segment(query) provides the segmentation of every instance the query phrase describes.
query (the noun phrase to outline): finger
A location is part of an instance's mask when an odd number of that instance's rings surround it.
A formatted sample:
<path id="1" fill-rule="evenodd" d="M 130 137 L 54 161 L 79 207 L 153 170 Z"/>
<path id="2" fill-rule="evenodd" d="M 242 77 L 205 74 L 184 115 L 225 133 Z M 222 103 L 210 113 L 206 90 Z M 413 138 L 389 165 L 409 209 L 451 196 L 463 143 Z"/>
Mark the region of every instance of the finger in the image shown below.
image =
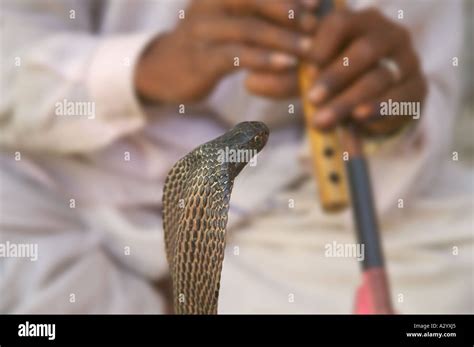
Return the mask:
<path id="1" fill-rule="evenodd" d="M 422 73 L 417 75 L 394 87 L 384 94 L 372 100 L 361 104 L 354 109 L 352 116 L 368 133 L 387 134 L 392 132 L 414 119 L 419 119 L 421 112 L 421 107 L 427 92 L 427 85 Z M 390 104 L 395 106 L 394 102 L 397 103 L 398 111 L 393 110 L 388 110 L 393 115 L 385 115 L 387 110 L 383 108 Z"/>
<path id="2" fill-rule="evenodd" d="M 273 49 L 297 55 L 303 55 L 308 52 L 311 46 L 311 39 L 295 32 L 264 21 L 264 20 L 250 17 L 246 18 L 227 18 L 214 18 L 207 21 L 202 21 L 195 24 L 194 33 L 195 37 L 212 44 L 229 43 L 244 43 Z"/>
<path id="3" fill-rule="evenodd" d="M 209 55 L 209 58 L 212 63 L 213 68 L 223 73 L 226 73 L 234 69 L 245 68 L 255 70 L 279 72 L 291 68 L 295 68 L 298 63 L 297 59 L 293 56 L 288 54 L 268 49 L 240 44 L 227 44 L 213 48 Z"/>
<path id="4" fill-rule="evenodd" d="M 275 0 L 271 1 L 253 0 L 221 0 L 223 7 L 227 9 L 230 13 L 242 15 L 252 15 L 256 14 L 276 23 L 287 27 L 300 29 L 307 32 L 314 30 L 317 22 L 316 17 L 314 13 L 318 5 L 318 1 L 312 0 L 303 1 L 295 0 Z"/>
<path id="5" fill-rule="evenodd" d="M 306 8 L 310 10 L 314 10 L 319 6 L 321 1 L 319 0 L 301 0 L 302 5 Z"/>
<path id="6" fill-rule="evenodd" d="M 342 92 L 325 103 L 321 108 L 314 116 L 314 125 L 321 129 L 327 129 L 334 126 L 343 119 L 351 114 L 354 107 L 368 100 L 374 99 L 388 90 L 392 86 L 393 82 L 390 72 L 385 67 L 375 67 Z"/>
<path id="7" fill-rule="evenodd" d="M 324 66 L 334 59 L 341 50 L 354 38 L 360 36 L 364 33 L 369 31 L 383 20 L 382 15 L 376 10 L 372 9 L 369 9 L 357 12 L 351 12 L 348 10 L 340 10 L 334 11 L 323 18 L 319 24 L 312 45 L 312 49 L 308 57 L 313 60 L 320 66 Z"/>
<path id="8" fill-rule="evenodd" d="M 258 1 L 258 6 L 257 13 L 267 19 L 274 21 L 279 24 L 291 28 L 295 28 L 308 33 L 313 32 L 316 28 L 318 21 L 315 14 L 316 6 L 311 6 L 299 1 L 278 0 L 280 1 Z"/>
<path id="9" fill-rule="evenodd" d="M 345 51 L 332 63 L 322 71 L 316 83 L 310 90 L 308 95 L 311 101 L 317 104 L 324 102 L 327 99 L 345 89 L 358 78 L 378 63 L 381 59 L 386 57 L 391 54 L 396 54 L 395 50 L 400 45 L 404 35 L 397 30 L 385 31 L 361 37 L 353 41 Z M 402 73 L 405 74 L 410 71 L 416 64 L 417 58 L 412 54 L 404 54 L 396 61 Z M 348 66 L 343 63 L 345 59 L 348 59 Z"/>
<path id="10" fill-rule="evenodd" d="M 322 128 L 329 128 L 333 126 L 338 122 L 351 114 L 354 108 L 359 105 L 364 104 L 365 101 L 372 100 L 393 88 L 395 81 L 391 71 L 381 65 L 372 68 L 369 72 L 362 76 L 336 96 L 328 100 L 316 115 L 314 121 L 316 126 Z M 411 64 L 412 58 L 409 53 L 402 52 L 397 56 L 392 58 L 402 69 L 401 80 L 397 83 L 402 83 L 406 76 L 410 76 L 415 69 L 416 72 L 416 65 Z M 363 111 L 359 111 L 363 120 Z M 367 106 L 362 109 L 367 109 Z"/>
<path id="11" fill-rule="evenodd" d="M 272 1 L 264 0 L 201 0 L 192 2 L 190 8 L 203 12 L 203 8 L 207 12 L 211 11 L 215 12 L 224 10 L 247 14 L 253 14 L 257 8 L 271 4 L 274 6 L 282 6 L 279 4 L 289 4 L 293 5 L 292 8 L 299 7 L 306 9 L 313 12 L 320 4 L 320 0 L 270 0 Z"/>
<path id="12" fill-rule="evenodd" d="M 288 70 L 283 72 L 278 73 L 260 72 L 262 71 L 255 72 L 251 72 L 246 79 L 245 84 L 247 89 L 252 93 L 261 96 L 273 98 L 286 98 L 296 96 L 298 93 L 298 79 L 296 70 Z"/>

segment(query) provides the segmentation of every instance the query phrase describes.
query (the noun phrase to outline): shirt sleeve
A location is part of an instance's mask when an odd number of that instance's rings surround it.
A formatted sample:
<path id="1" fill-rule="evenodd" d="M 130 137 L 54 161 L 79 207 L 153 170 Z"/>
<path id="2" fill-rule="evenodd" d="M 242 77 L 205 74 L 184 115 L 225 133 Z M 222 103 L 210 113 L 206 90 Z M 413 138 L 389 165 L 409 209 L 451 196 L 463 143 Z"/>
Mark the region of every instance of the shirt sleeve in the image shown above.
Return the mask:
<path id="1" fill-rule="evenodd" d="M 2 37 L 2 69 L 0 111 L 0 147 L 21 150 L 51 152 L 63 154 L 87 152 L 105 146 L 120 137 L 138 130 L 145 124 L 145 116 L 134 90 L 134 72 L 137 61 L 141 53 L 157 32 L 103 36 L 94 33 L 94 15 L 98 2 L 84 1 L 39 2 L 35 1 L 2 1 L 1 20 L 3 24 Z"/>

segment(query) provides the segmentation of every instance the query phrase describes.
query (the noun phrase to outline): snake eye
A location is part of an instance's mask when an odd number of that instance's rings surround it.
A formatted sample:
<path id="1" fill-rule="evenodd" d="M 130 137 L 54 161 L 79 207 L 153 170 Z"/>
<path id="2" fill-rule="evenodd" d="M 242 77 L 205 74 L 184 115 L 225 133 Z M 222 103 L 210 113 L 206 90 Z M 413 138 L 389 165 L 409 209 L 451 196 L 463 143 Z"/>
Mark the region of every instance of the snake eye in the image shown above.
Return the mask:
<path id="1" fill-rule="evenodd" d="M 257 143 L 260 143 L 262 140 L 262 136 L 260 135 L 256 135 L 253 140 Z"/>

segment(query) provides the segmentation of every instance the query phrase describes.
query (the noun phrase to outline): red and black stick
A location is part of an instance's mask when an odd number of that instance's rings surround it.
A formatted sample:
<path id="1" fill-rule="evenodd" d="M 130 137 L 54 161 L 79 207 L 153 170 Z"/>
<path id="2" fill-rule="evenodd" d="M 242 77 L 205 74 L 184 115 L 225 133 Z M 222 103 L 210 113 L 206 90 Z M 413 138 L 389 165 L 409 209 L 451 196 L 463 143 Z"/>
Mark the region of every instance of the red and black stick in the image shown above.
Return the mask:
<path id="1" fill-rule="evenodd" d="M 388 280 L 384 264 L 384 259 L 379 237 L 379 228 L 374 203 L 370 178 L 367 163 L 364 155 L 361 141 L 354 126 L 350 125 L 343 130 L 343 136 L 344 148 L 348 153 L 349 159 L 346 163 L 347 173 L 351 196 L 353 214 L 356 227 L 357 236 L 359 244 L 364 246 L 363 252 L 364 256 L 362 263 L 363 276 L 362 283 L 357 292 L 355 306 L 355 313 L 360 314 L 392 314 L 393 310 L 391 302 Z"/>

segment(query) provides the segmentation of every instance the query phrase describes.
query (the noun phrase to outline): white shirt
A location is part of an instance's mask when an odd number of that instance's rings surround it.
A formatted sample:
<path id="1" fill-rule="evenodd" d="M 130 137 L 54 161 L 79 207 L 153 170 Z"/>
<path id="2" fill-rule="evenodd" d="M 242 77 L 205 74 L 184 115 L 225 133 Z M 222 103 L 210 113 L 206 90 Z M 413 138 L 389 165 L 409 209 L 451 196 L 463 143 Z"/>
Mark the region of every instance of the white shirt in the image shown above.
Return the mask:
<path id="1" fill-rule="evenodd" d="M 186 114 L 179 114 L 178 107 L 143 106 L 134 91 L 133 74 L 140 54 L 156 35 L 173 28 L 178 20 L 178 11 L 186 8 L 186 1 L 176 0 L 142 1 L 12 1 L 2 0 L 2 67 L 0 117 L 0 137 L 3 182 L 10 182 L 2 186 L 1 228 L 20 228 L 34 232 L 37 228 L 66 233 L 66 224 L 75 223 L 100 234 L 106 248 L 122 260 L 124 244 L 138 250 L 125 260 L 126 265 L 152 279 L 164 273 L 167 267 L 163 251 L 161 218 L 156 211 L 150 212 L 149 207 L 159 208 L 164 178 L 174 162 L 193 148 L 219 135 L 241 120 L 258 120 L 266 122 L 272 131 L 269 143 L 259 158 L 257 168 L 243 171 L 234 189 L 229 229 L 243 218 L 249 218 L 272 206 L 272 199 L 277 192 L 299 177 L 309 174 L 307 168 L 299 162 L 299 153 L 308 157 L 299 127 L 300 115 L 288 115 L 288 104 L 298 100 L 273 101 L 248 94 L 242 82 L 246 72 L 238 72 L 224 79 L 209 98 L 198 105 L 186 105 Z M 414 131 L 398 139 L 398 143 L 385 146 L 371 159 L 378 209 L 387 214 L 401 197 L 407 201 L 423 187 L 428 186 L 448 148 L 458 92 L 456 72 L 451 59 L 458 54 L 461 41 L 461 6 L 460 1 L 352 1 L 354 9 L 372 5 L 381 9 L 387 16 L 409 28 L 429 83 L 429 91 L 421 118 Z M 95 108 L 95 119 L 55 115 L 55 104 L 64 101 L 93 101 Z M 398 20 L 399 10 L 403 10 L 403 18 Z M 348 213 L 338 218 L 349 220 Z M 20 153 L 21 161 L 13 160 Z M 73 198 L 75 209 L 70 209 Z"/>

